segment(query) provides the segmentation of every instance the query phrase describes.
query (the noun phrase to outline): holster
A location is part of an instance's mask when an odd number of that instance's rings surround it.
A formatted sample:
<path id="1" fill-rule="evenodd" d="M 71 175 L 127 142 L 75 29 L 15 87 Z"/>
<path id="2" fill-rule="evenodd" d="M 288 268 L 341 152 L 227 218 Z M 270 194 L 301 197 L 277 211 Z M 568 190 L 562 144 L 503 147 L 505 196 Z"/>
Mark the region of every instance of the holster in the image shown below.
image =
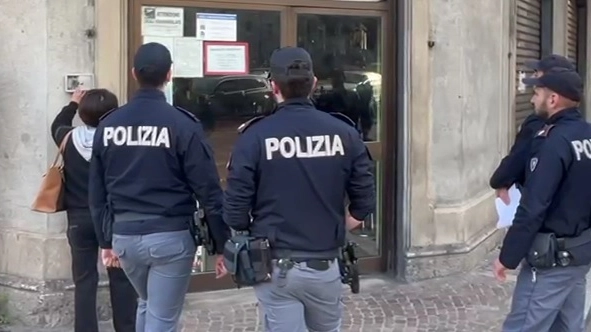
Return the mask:
<path id="1" fill-rule="evenodd" d="M 215 249 L 215 244 L 210 230 L 207 223 L 207 217 L 203 209 L 199 207 L 199 205 L 197 202 L 197 209 L 194 213 L 192 223 L 190 227 L 195 238 L 195 242 L 197 246 L 203 246 L 209 255 L 212 256 L 216 254 Z"/>
<path id="2" fill-rule="evenodd" d="M 352 242 L 348 242 L 346 245 L 341 248 L 341 254 L 338 260 L 339 268 L 341 276 L 341 280 L 343 284 L 347 284 L 350 286 L 352 293 L 357 294 L 360 290 L 360 286 L 359 271 L 357 263 L 357 258 L 355 252 L 355 248 L 356 244 Z"/>
<path id="3" fill-rule="evenodd" d="M 253 286 L 260 283 L 270 281 L 273 270 L 271 253 L 268 239 L 259 239 L 246 235 L 236 235 L 226 242 L 224 249 L 224 262 L 227 270 L 232 276 L 234 281 L 239 287 L 246 286 Z"/>
<path id="4" fill-rule="evenodd" d="M 198 227 L 199 220 L 198 217 L 198 212 L 195 212 L 193 217 L 191 221 L 189 223 L 189 230 L 194 240 L 196 247 L 202 246 L 203 244 L 203 236 L 202 236 L 199 228 Z"/>
<path id="5" fill-rule="evenodd" d="M 527 263 L 533 267 L 543 269 L 555 267 L 557 263 L 556 258 L 558 250 L 558 245 L 556 237 L 554 233 L 538 233 L 535 238 L 533 243 L 527 255 L 526 259 Z"/>

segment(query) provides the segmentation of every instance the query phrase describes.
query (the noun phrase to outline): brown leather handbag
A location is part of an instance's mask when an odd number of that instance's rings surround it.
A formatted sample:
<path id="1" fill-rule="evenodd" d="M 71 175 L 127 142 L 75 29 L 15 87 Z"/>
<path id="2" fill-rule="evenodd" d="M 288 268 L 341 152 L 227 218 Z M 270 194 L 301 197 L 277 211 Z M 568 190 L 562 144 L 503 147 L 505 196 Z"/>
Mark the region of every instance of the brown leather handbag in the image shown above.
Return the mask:
<path id="1" fill-rule="evenodd" d="M 64 167 L 63 155 L 67 141 L 71 135 L 72 130 L 66 134 L 66 135 L 60 144 L 59 149 L 53 163 L 51 165 L 43 176 L 40 188 L 34 201 L 31 208 L 34 211 L 46 213 L 56 213 L 64 210 L 64 184 L 63 165 Z"/>

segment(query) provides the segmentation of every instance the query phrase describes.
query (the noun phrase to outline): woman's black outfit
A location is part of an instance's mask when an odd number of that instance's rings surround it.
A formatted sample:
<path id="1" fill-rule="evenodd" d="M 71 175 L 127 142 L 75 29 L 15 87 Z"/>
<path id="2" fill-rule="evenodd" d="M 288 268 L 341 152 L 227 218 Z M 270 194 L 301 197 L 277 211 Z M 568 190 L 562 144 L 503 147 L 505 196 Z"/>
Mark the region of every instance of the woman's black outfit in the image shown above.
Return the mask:
<path id="1" fill-rule="evenodd" d="M 99 256 L 99 245 L 88 206 L 88 185 L 89 163 L 81 154 L 73 142 L 74 131 L 68 138 L 64 153 L 65 201 L 68 226 L 67 236 L 71 251 L 72 261 L 72 274 L 75 287 L 75 332 L 98 332 L 98 321 L 96 304 L 97 300 L 97 290 L 99 278 L 97 264 Z M 108 274 L 114 327 L 117 332 L 135 332 L 135 325 L 137 302 L 137 294 L 121 268 L 107 268 Z M 51 128 L 52 137 L 58 146 L 69 132 L 73 130 L 72 121 L 76 113 L 78 105 L 72 102 L 61 110 L 53 122 Z"/>

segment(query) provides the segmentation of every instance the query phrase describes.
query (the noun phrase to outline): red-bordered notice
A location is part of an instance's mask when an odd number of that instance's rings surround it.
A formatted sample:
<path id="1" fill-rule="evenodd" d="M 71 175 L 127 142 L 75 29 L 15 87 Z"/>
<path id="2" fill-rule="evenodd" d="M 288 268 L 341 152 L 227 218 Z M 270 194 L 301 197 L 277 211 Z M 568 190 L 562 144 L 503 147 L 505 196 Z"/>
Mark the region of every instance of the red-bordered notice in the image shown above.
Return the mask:
<path id="1" fill-rule="evenodd" d="M 203 43 L 204 47 L 204 75 L 243 75 L 249 73 L 249 44 L 245 42 L 222 42 L 208 41 Z"/>

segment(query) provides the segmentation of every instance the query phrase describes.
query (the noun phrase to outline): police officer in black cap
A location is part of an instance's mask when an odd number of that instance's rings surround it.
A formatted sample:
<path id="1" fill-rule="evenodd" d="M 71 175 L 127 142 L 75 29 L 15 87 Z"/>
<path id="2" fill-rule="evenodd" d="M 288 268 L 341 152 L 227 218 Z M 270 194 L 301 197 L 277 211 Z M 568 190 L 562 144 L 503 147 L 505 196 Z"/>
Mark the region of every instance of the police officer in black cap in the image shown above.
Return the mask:
<path id="1" fill-rule="evenodd" d="M 100 246 L 105 249 L 103 259 L 118 259 L 140 297 L 136 331 L 176 332 L 191 274 L 192 264 L 196 249 L 195 239 L 190 229 L 196 206 L 194 195 L 205 209 L 217 251 L 222 253 L 224 243 L 230 236 L 229 228 L 222 221 L 222 208 L 223 198 L 213 152 L 198 121 L 192 114 L 168 104 L 162 89 L 171 79 L 171 55 L 165 46 L 157 43 L 149 43 L 141 46 L 135 55 L 132 74 L 141 87 L 127 104 L 103 116 L 95 133 L 90 170 L 90 203 L 92 216 L 99 229 L 105 230 Z M 218 257 L 216 271 L 219 277 L 225 274 L 222 259 Z M 112 228 L 112 244 L 109 234 Z"/>
<path id="2" fill-rule="evenodd" d="M 266 331 L 281 332 L 322 331 L 340 331 L 342 310 L 342 286 L 337 259 L 345 242 L 346 218 L 357 223 L 374 211 L 376 202 L 374 179 L 370 169 L 372 164 L 367 149 L 355 128 L 341 119 L 316 109 L 309 98 L 317 81 L 310 55 L 302 48 L 286 47 L 276 50 L 271 57 L 270 79 L 274 95 L 278 103 L 277 111 L 267 117 L 257 118 L 242 126 L 228 165 L 228 176 L 223 218 L 230 227 L 239 231 L 250 231 L 250 236 L 268 239 L 276 265 L 271 282 L 261 283 L 254 288 L 265 317 Z M 347 194 L 350 201 L 346 217 L 344 202 Z"/>
<path id="3" fill-rule="evenodd" d="M 508 190 L 514 183 L 521 187 L 525 181 L 525 173 L 526 164 L 532 153 L 532 142 L 536 134 L 541 130 L 544 125 L 545 120 L 534 111 L 522 123 L 517 134 L 513 145 L 510 150 L 508 155 L 503 159 L 493 174 L 490 179 L 490 186 L 496 190 L 497 197 L 499 197 L 507 204 L 509 204 L 509 199 Z M 574 64 L 564 56 L 553 54 L 540 59 L 529 61 L 525 63 L 527 67 L 534 70 L 533 77 L 540 77 L 547 71 L 554 67 L 565 68 L 571 70 L 575 70 Z"/>
<path id="4" fill-rule="evenodd" d="M 540 145 L 528 162 L 526 181 L 522 190 L 522 198 L 513 222 L 506 235 L 499 258 L 494 262 L 494 273 L 498 280 L 505 280 L 506 269 L 515 269 L 521 264 L 510 312 L 503 326 L 505 332 L 515 331 L 530 332 L 559 331 L 582 332 L 585 302 L 585 278 L 590 269 L 591 259 L 591 125 L 586 122 L 578 108 L 583 92 L 582 78 L 574 71 L 563 68 L 554 68 L 545 72 L 543 76 L 525 79 L 524 83 L 535 86 L 535 94 L 532 99 L 537 114 L 546 120 L 546 124 L 534 139 Z"/>

